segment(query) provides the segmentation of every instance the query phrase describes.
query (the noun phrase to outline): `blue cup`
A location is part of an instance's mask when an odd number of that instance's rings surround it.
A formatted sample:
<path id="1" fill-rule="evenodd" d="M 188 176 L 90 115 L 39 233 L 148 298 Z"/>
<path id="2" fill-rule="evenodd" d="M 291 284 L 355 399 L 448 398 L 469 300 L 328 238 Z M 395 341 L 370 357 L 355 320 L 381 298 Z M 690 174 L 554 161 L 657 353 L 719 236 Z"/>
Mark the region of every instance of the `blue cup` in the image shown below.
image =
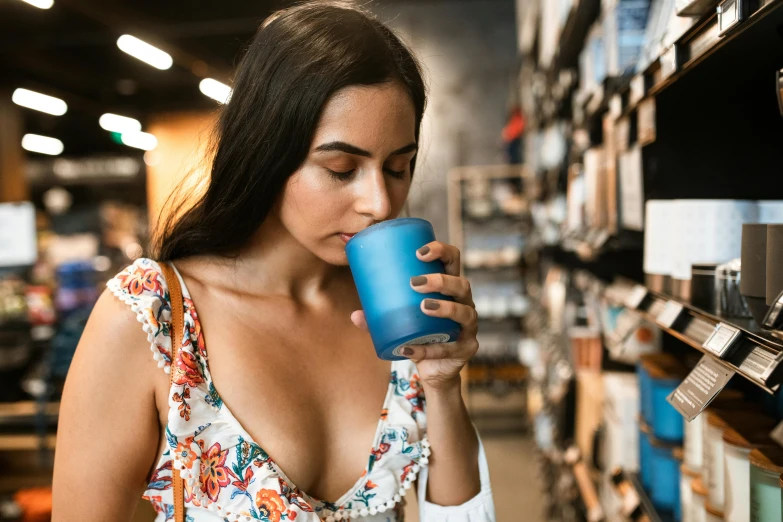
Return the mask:
<path id="1" fill-rule="evenodd" d="M 460 331 L 460 324 L 448 319 L 430 317 L 422 312 L 420 306 L 423 299 L 454 300 L 439 293 L 422 294 L 412 289 L 410 282 L 411 277 L 445 272 L 442 261 L 424 262 L 418 259 L 416 253 L 419 248 L 435 240 L 434 229 L 428 221 L 416 218 L 402 218 L 383 222 L 372 226 L 356 234 L 346 245 L 346 253 L 354 281 L 356 285 L 371 337 L 378 357 L 385 360 L 403 360 L 401 349 L 406 346 L 457 341 Z"/>

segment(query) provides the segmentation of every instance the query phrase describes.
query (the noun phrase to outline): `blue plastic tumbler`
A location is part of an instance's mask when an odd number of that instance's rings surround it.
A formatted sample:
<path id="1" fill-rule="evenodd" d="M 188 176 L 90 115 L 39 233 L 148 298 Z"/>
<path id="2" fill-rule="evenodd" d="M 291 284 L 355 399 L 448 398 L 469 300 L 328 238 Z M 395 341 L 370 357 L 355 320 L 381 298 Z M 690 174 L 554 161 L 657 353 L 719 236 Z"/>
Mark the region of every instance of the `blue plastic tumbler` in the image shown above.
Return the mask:
<path id="1" fill-rule="evenodd" d="M 451 342 L 456 340 L 460 332 L 460 324 L 448 319 L 431 317 L 422 312 L 420 306 L 423 299 L 453 300 L 439 293 L 422 294 L 412 289 L 410 282 L 411 277 L 446 272 L 441 261 L 425 262 L 418 259 L 416 251 L 423 246 L 435 240 L 433 226 L 425 220 L 416 218 L 401 218 L 376 224 L 355 235 L 346 245 L 346 254 L 363 309 L 370 334 L 378 357 L 385 360 L 402 360 L 401 350 L 404 346 Z"/>

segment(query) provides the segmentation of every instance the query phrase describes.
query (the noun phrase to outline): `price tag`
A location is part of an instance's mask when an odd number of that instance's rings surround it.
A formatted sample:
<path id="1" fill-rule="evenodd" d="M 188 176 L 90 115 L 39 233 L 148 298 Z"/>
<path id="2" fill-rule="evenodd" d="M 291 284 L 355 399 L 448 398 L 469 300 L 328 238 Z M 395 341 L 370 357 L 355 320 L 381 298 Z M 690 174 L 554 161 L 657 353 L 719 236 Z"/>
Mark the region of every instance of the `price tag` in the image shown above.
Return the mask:
<path id="1" fill-rule="evenodd" d="M 731 347 L 740 338 L 740 330 L 725 323 L 718 323 L 715 327 L 714 331 L 703 345 L 705 349 L 721 358 L 727 355 Z"/>
<path id="2" fill-rule="evenodd" d="M 689 423 L 702 412 L 726 385 L 733 376 L 735 372 L 724 367 L 721 363 L 706 354 L 681 384 L 668 396 L 667 401 L 679 411 Z"/>
<path id="3" fill-rule="evenodd" d="M 645 82 L 644 73 L 637 74 L 631 81 L 630 90 L 629 103 L 633 104 L 638 102 L 644 97 L 645 93 Z"/>
<path id="4" fill-rule="evenodd" d="M 634 310 L 638 309 L 641 304 L 645 298 L 648 294 L 647 288 L 641 285 L 636 285 L 631 291 L 628 295 L 625 300 L 625 306 Z"/>
<path id="5" fill-rule="evenodd" d="M 726 0 L 717 7 L 718 21 L 719 30 L 721 36 L 733 27 L 743 20 L 743 7 L 742 0 Z"/>
<path id="6" fill-rule="evenodd" d="M 676 44 L 662 54 L 660 61 L 661 78 L 666 79 L 677 71 L 678 67 L 678 60 L 677 47 Z"/>
<path id="7" fill-rule="evenodd" d="M 759 346 L 754 346 L 739 365 L 739 369 L 747 375 L 771 387 L 771 385 L 768 381 L 772 374 L 778 366 L 783 358 L 783 353 L 772 353 Z"/>
<path id="8" fill-rule="evenodd" d="M 680 316 L 684 309 L 683 305 L 673 300 L 669 300 L 666 304 L 661 312 L 656 319 L 656 323 L 664 328 L 671 329 L 674 324 Z"/>

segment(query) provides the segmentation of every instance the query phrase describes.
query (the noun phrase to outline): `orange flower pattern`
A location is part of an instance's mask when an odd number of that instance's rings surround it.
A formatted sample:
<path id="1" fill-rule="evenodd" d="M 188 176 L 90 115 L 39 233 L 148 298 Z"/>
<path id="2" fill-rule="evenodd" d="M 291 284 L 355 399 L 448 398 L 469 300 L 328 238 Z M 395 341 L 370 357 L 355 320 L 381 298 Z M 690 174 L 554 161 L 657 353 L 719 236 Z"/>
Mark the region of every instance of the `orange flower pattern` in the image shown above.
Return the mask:
<path id="1" fill-rule="evenodd" d="M 221 443 L 214 443 L 201 458 L 201 469 L 202 491 L 206 493 L 209 499 L 216 502 L 221 488 L 228 486 L 231 482 L 231 478 L 232 474 L 226 464 L 226 460 L 229 454 L 229 450 L 221 450 Z"/>
<path id="2" fill-rule="evenodd" d="M 285 505 L 279 493 L 270 489 L 261 489 L 256 496 L 256 505 L 260 520 L 269 520 L 269 522 L 280 522 L 282 516 L 287 510 Z"/>

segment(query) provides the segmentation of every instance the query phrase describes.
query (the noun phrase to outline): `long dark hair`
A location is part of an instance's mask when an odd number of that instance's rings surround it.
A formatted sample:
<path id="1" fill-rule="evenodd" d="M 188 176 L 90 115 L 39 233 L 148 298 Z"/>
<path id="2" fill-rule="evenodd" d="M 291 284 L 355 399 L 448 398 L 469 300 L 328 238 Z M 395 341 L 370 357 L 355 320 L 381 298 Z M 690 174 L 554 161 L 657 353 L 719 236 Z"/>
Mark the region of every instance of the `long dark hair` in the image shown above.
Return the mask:
<path id="1" fill-rule="evenodd" d="M 210 175 L 206 189 L 193 205 L 186 209 L 182 200 L 162 223 L 156 238 L 156 258 L 165 261 L 206 254 L 235 255 L 258 229 L 271 210 L 286 181 L 306 159 L 323 106 L 336 91 L 351 85 L 369 85 L 398 81 L 409 91 L 415 109 L 417 141 L 426 101 L 426 91 L 419 64 L 404 43 L 388 28 L 367 12 L 345 3 L 315 1 L 276 12 L 260 26 L 238 67 L 230 100 L 222 109 L 215 131 Z"/>

